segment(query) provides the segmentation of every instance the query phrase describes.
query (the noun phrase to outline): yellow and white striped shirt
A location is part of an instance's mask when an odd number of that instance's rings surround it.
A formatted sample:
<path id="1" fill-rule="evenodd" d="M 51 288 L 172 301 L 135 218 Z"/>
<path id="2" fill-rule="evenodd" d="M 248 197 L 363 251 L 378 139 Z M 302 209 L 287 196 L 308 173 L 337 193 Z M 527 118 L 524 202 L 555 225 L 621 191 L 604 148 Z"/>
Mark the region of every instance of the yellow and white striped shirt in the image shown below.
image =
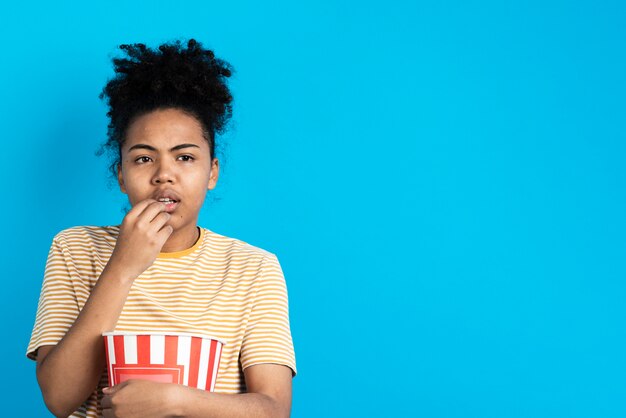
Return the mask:
<path id="1" fill-rule="evenodd" d="M 287 289 L 280 264 L 274 254 L 236 239 L 223 236 L 200 227 L 200 238 L 190 249 L 172 253 L 160 253 L 153 265 L 135 280 L 114 331 L 156 331 L 193 333 L 213 336 L 226 341 L 222 354 L 215 389 L 219 393 L 240 393 L 246 391 L 243 369 L 256 364 L 270 363 L 288 366 L 296 373 L 295 358 L 289 322 Z M 35 359 L 37 349 L 44 345 L 57 345 L 74 322 L 111 255 L 119 232 L 119 226 L 82 226 L 64 230 L 55 236 L 49 253 L 34 327 L 27 351 L 28 358 Z M 72 417 L 96 417 L 101 415 L 100 402 L 102 388 L 108 386 L 108 378 L 104 370 L 97 389 Z"/>

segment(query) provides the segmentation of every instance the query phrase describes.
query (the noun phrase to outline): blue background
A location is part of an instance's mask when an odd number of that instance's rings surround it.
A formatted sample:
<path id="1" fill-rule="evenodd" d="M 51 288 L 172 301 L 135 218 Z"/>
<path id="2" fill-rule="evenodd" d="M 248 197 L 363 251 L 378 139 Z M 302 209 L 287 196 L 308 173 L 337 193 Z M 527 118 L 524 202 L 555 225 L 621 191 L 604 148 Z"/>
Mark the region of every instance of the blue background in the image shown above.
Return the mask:
<path id="1" fill-rule="evenodd" d="M 4 363 L 0 394 L 4 416 L 48 416 L 35 380 L 34 363 L 25 358 L 49 246 L 55 233 L 69 226 L 119 224 L 125 197 L 107 179 L 107 160 L 93 155 L 106 135 L 106 107 L 97 97 L 112 71 L 111 60 L 119 43 L 143 42 L 153 46 L 178 37 L 196 37 L 237 69 L 231 83 L 236 102 L 231 129 L 223 138 L 221 181 L 200 217 L 202 226 L 277 253 L 287 280 L 299 374 L 294 381 L 293 417 L 623 417 L 626 413 L 625 209 L 626 5 L 616 1 L 412 1 L 137 2 L 5 3 L 1 15 L 0 124 L 2 128 L 3 250 L 1 269 L 5 290 L 2 307 L 6 334 L 1 346 Z"/>

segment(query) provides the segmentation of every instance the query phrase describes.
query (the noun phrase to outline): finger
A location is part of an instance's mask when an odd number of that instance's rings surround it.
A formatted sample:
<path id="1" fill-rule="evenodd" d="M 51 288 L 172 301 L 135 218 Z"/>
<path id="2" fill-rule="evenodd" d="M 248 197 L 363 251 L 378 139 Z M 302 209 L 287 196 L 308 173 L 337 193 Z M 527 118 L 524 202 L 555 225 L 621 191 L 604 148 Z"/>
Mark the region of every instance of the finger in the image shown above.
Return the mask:
<path id="1" fill-rule="evenodd" d="M 154 201 L 149 204 L 137 218 L 137 222 L 141 222 L 150 223 L 155 219 L 155 217 L 161 213 L 166 211 L 166 204 L 162 202 Z"/>
<path id="2" fill-rule="evenodd" d="M 165 243 L 171 234 L 173 233 L 174 229 L 171 225 L 164 225 L 163 228 L 162 228 L 158 231 L 157 236 L 160 241 L 161 242 Z"/>
<path id="3" fill-rule="evenodd" d="M 139 202 L 135 205 L 132 208 L 127 214 L 126 216 L 130 218 L 135 218 L 139 217 L 148 206 L 155 202 L 158 202 L 154 199 L 146 199 Z"/>
<path id="4" fill-rule="evenodd" d="M 111 397 L 108 395 L 104 395 L 101 401 L 101 405 L 103 409 L 110 408 L 112 407 Z"/>
<path id="5" fill-rule="evenodd" d="M 125 381 L 120 383 L 116 385 L 103 388 L 102 392 L 104 396 L 106 396 L 110 397 L 115 393 L 122 389 L 123 388 L 128 384 L 128 380 Z"/>
<path id="6" fill-rule="evenodd" d="M 118 418 L 113 410 L 114 409 L 103 409 L 102 412 L 102 417 L 105 418 Z"/>
<path id="7" fill-rule="evenodd" d="M 150 224 L 158 231 L 159 230 L 171 219 L 171 215 L 169 213 L 165 212 L 159 212 L 155 217 Z"/>

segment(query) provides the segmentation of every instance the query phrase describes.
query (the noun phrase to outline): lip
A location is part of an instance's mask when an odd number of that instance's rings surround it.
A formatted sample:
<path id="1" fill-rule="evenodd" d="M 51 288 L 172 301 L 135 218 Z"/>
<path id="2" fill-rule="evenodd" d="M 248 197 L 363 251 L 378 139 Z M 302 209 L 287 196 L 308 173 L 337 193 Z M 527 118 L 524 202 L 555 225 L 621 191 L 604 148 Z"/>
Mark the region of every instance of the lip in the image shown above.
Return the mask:
<path id="1" fill-rule="evenodd" d="M 158 201 L 161 199 L 170 199 L 174 201 L 173 203 L 166 203 L 166 212 L 170 213 L 174 211 L 178 206 L 181 200 L 178 194 L 172 190 L 168 189 L 164 189 L 157 192 L 153 197 L 154 199 Z"/>
<path id="2" fill-rule="evenodd" d="M 173 202 L 175 203 L 170 203 L 166 204 L 165 211 L 165 212 L 170 213 L 174 212 L 174 211 L 177 207 L 178 206 L 178 202 Z"/>

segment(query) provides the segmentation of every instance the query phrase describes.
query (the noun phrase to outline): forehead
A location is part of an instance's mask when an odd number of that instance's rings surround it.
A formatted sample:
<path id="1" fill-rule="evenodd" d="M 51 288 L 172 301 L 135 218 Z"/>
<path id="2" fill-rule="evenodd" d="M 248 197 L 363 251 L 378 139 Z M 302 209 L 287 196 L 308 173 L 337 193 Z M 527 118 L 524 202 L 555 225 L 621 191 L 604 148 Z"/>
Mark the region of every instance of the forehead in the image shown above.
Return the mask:
<path id="1" fill-rule="evenodd" d="M 178 109 L 164 109 L 152 111 L 140 116 L 131 122 L 127 130 L 123 148 L 123 150 L 127 150 L 132 146 L 138 144 L 144 144 L 149 145 L 159 150 L 164 149 L 168 149 L 182 143 L 188 143 L 197 145 L 202 149 L 209 149 L 207 141 L 203 135 L 202 125 L 195 117 Z"/>

